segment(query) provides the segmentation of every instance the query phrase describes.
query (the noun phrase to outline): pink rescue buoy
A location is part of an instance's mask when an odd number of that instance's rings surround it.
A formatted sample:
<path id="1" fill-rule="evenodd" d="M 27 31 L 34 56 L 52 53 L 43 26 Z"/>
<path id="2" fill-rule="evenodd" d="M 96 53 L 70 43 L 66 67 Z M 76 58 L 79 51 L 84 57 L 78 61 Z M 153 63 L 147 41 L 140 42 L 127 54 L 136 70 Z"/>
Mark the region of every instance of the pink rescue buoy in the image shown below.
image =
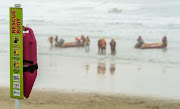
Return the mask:
<path id="1" fill-rule="evenodd" d="M 28 27 L 25 27 L 25 31 L 26 30 L 30 31 L 27 33 L 23 33 L 23 67 L 24 65 L 23 69 L 23 73 L 24 89 L 24 95 L 27 99 L 28 98 L 30 94 L 34 83 L 37 75 L 37 68 L 38 70 L 37 61 L 37 49 L 36 40 L 32 29 Z"/>

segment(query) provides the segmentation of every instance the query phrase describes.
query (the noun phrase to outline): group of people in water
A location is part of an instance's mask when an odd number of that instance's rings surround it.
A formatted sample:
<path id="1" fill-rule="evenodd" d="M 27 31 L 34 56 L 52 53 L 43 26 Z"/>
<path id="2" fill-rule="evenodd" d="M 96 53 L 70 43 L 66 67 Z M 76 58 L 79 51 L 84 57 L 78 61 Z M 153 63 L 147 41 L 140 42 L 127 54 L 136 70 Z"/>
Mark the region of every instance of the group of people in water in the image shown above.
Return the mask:
<path id="1" fill-rule="evenodd" d="M 86 48 L 86 50 L 89 50 L 90 40 L 89 36 L 85 37 L 83 36 L 85 35 L 81 35 L 81 38 L 77 37 L 75 37 L 75 41 L 77 45 L 83 44 Z M 54 39 L 52 35 L 51 37 L 50 35 L 49 40 L 51 47 L 53 47 L 53 42 L 54 44 L 54 46 L 57 47 L 62 47 L 64 42 L 64 39 L 60 39 L 60 41 L 58 41 L 58 36 L 56 35 Z M 101 54 L 105 54 L 106 52 L 106 42 L 104 38 L 100 38 L 98 41 L 98 53 Z M 116 52 L 116 42 L 113 38 L 110 43 L 109 42 L 111 49 L 111 54 L 115 54 Z"/>
<path id="2" fill-rule="evenodd" d="M 80 44 L 83 48 L 85 46 L 87 51 L 88 49 L 89 51 L 90 40 L 89 36 L 84 37 L 84 35 L 81 35 L 80 39 L 79 37 L 75 37 L 75 42 L 72 42 L 66 43 L 68 45 L 69 43 L 69 47 L 80 47 Z M 60 39 L 58 42 L 58 36 L 56 35 L 54 39 L 53 36 L 50 36 L 49 39 L 51 46 L 53 46 L 53 41 L 55 42 L 54 45 L 56 47 L 64 47 L 66 46 L 62 44 L 66 44 L 64 43 L 64 39 Z M 106 40 L 104 38 L 100 38 L 98 41 L 98 53 L 101 54 L 105 54 L 106 52 Z M 109 44 L 110 44 L 111 54 L 116 54 L 116 43 L 115 39 L 112 38 Z M 138 48 L 142 48 L 143 44 L 145 44 L 145 42 L 144 41 L 140 35 L 137 40 L 137 42 L 135 46 L 133 47 Z M 163 48 L 167 46 L 167 38 L 165 35 L 162 39 L 161 45 L 159 45 Z M 154 44 L 155 45 L 159 43 L 153 43 L 151 44 L 147 44 L 145 45 L 153 45 L 154 48 Z M 158 47 L 157 45 L 156 47 Z"/>
<path id="3" fill-rule="evenodd" d="M 81 38 L 77 37 L 75 39 L 77 43 L 78 44 L 83 43 L 81 44 L 85 45 L 87 51 L 88 49 L 89 51 L 90 39 L 88 35 L 85 39 L 84 35 L 81 35 Z"/>
<path id="4" fill-rule="evenodd" d="M 98 41 L 98 53 L 105 54 L 106 52 L 106 42 L 104 38 L 100 38 Z M 111 42 L 109 43 L 111 48 L 111 54 L 115 54 L 116 52 L 116 41 L 112 38 Z"/>
<path id="5" fill-rule="evenodd" d="M 56 47 L 63 47 L 66 45 L 69 45 L 69 47 L 75 47 L 86 46 L 86 50 L 89 50 L 90 39 L 88 35 L 85 39 L 84 35 L 81 35 L 81 38 L 77 37 L 75 37 L 75 42 L 69 42 L 65 43 L 64 39 L 61 38 L 58 42 L 58 36 L 56 35 L 54 39 L 52 35 L 51 37 L 50 35 L 49 40 L 51 47 L 55 46 Z M 64 43 L 64 46 L 63 45 Z"/>

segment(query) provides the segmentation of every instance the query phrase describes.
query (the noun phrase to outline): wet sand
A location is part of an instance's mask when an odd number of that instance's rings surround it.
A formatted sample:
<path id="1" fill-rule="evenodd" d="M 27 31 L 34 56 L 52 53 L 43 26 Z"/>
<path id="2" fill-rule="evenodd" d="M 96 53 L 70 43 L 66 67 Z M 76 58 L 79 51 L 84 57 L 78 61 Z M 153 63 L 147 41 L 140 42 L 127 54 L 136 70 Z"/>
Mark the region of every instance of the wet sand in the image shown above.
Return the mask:
<path id="1" fill-rule="evenodd" d="M 168 100 L 162 99 L 164 100 L 158 99 L 145 97 L 129 96 L 117 94 L 101 93 L 82 93 L 78 92 L 50 91 L 34 90 L 31 94 L 30 98 L 22 100 L 22 109 L 180 109 L 180 101 L 176 100 Z M 15 104 L 14 103 L 14 99 L 10 98 L 9 97 L 9 89 L 7 88 L 0 88 L 0 103 L 1 109 L 14 109 Z"/>
<path id="2" fill-rule="evenodd" d="M 178 65 L 154 63 L 144 63 L 133 61 L 120 60 L 116 60 L 112 57 L 113 58 L 107 59 L 102 57 L 97 59 L 91 58 L 66 57 L 57 55 L 38 55 L 38 66 L 39 64 L 38 75 L 36 81 L 34 85 L 34 89 L 55 90 L 65 91 L 86 92 L 97 92 L 114 93 L 129 94 L 145 96 L 160 97 L 166 97 L 174 99 L 180 99 L 180 88 L 179 75 L 180 77 L 179 71 L 180 69 Z M 9 86 L 9 61 L 6 61 L 10 58 L 6 55 L 1 55 L 0 58 L 1 61 L 0 66 L 2 66 L 0 74 L 1 74 L 0 85 L 5 87 Z"/>

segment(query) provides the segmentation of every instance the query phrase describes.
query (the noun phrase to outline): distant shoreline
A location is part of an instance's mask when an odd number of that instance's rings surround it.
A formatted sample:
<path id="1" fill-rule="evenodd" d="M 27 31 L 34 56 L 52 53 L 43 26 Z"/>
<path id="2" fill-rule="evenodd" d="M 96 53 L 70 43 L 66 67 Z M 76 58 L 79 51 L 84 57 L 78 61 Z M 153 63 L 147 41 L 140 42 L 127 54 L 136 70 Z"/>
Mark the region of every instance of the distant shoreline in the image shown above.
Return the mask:
<path id="1" fill-rule="evenodd" d="M 146 97 L 130 96 L 118 94 L 95 93 L 84 93 L 59 91 L 60 92 L 55 91 L 51 91 L 33 90 L 30 96 L 30 98 L 22 100 L 22 109 L 47 109 L 51 108 L 56 109 L 111 109 L 120 109 L 118 108 L 127 109 L 179 109 L 180 107 L 180 100 L 163 99 Z M 0 91 L 0 104 L 2 109 L 10 109 L 15 106 L 14 105 L 14 100 L 9 97 L 9 88 L 2 88 L 1 86 Z"/>

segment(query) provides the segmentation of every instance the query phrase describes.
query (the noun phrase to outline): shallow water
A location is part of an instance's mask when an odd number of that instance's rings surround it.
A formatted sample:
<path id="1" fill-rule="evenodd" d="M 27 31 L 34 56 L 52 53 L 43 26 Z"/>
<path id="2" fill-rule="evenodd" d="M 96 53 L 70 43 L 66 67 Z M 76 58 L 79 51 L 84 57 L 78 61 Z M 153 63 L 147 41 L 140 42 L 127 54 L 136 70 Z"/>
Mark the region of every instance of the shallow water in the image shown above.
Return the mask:
<path id="1" fill-rule="evenodd" d="M 109 45 L 108 43 L 107 49 L 107 53 L 105 56 L 101 56 L 97 55 L 97 41 L 100 37 L 104 37 L 109 44 L 111 38 L 115 38 L 117 45 L 117 54 L 115 57 L 116 59 L 125 60 L 134 60 L 142 62 L 163 63 L 180 64 L 180 58 L 178 57 L 180 53 L 179 48 L 180 50 L 180 40 L 179 36 L 180 32 L 180 14 L 178 14 L 179 7 L 180 1 L 176 0 L 154 0 L 150 2 L 146 0 L 136 0 L 136 3 L 132 0 L 113 0 L 109 1 L 105 0 L 101 0 L 97 1 L 93 0 L 85 0 L 87 1 L 79 0 L 75 1 L 69 0 L 61 0 L 47 1 L 45 2 L 41 0 L 32 1 L 28 1 L 18 0 L 14 1 L 10 0 L 11 1 L 3 1 L 0 5 L 1 8 L 0 13 L 0 35 L 1 39 L 0 42 L 2 46 L 0 46 L 0 53 L 9 52 L 9 43 L 7 43 L 9 39 L 9 26 L 8 24 L 9 20 L 8 16 L 9 6 L 13 6 L 14 2 L 15 3 L 21 2 L 23 9 L 24 13 L 24 25 L 27 25 L 33 28 L 35 34 L 38 42 L 38 53 L 42 55 L 58 55 L 70 57 L 74 57 L 97 58 L 102 57 L 111 58 Z M 55 49 L 49 50 L 49 44 L 47 39 L 51 35 L 57 35 L 61 38 L 63 38 L 66 42 L 75 40 L 75 36 L 79 36 L 82 34 L 89 35 L 91 40 L 90 51 L 87 53 L 84 52 L 84 49 L 80 48 L 68 49 Z M 168 38 L 168 48 L 165 50 L 138 50 L 133 48 L 133 47 L 139 34 L 142 36 L 146 43 L 157 42 L 161 42 L 162 37 L 166 34 Z M 159 3 L 157 6 L 154 2 Z"/>

